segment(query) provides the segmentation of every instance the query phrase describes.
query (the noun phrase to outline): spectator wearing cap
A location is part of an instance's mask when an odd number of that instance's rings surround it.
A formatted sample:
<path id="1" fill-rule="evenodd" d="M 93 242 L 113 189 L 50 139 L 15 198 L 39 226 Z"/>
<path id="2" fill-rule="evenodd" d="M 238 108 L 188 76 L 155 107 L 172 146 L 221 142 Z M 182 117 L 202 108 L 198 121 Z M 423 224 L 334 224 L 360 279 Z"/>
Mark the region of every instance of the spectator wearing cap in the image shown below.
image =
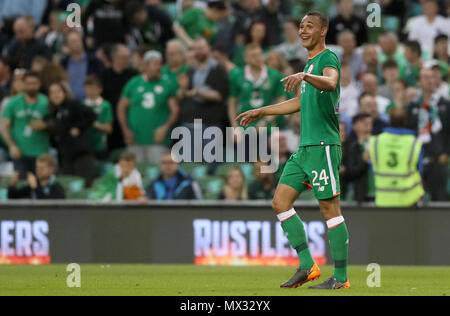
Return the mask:
<path id="1" fill-rule="evenodd" d="M 131 66 L 131 53 L 128 47 L 122 44 L 114 44 L 109 53 L 111 61 L 111 67 L 103 70 L 99 75 L 103 88 L 102 97 L 112 105 L 113 109 L 113 132 L 108 137 L 108 151 L 110 152 L 116 149 L 124 148 L 125 146 L 122 133 L 117 115 L 117 108 L 122 90 L 128 81 L 138 74 Z"/>
<path id="2" fill-rule="evenodd" d="M 65 40 L 65 44 L 68 50 L 68 54 L 61 62 L 61 64 L 68 74 L 71 91 L 76 100 L 83 101 L 86 96 L 84 87 L 84 83 L 88 75 L 100 73 L 104 68 L 102 63 L 93 55 L 87 52 L 84 47 L 82 35 L 79 31 L 74 30 L 67 34 Z"/>
<path id="3" fill-rule="evenodd" d="M 360 46 L 368 41 L 367 35 L 368 37 L 367 31 L 366 22 L 356 15 L 354 13 L 354 6 L 352 0 L 339 0 L 337 8 L 338 12 L 337 16 L 330 20 L 329 30 L 327 34 L 327 43 L 332 44 L 338 44 L 338 39 L 337 37 L 339 33 L 345 30 L 349 30 L 355 36 L 356 42 L 356 46 Z"/>
<path id="4" fill-rule="evenodd" d="M 177 122 L 179 111 L 178 101 L 176 97 L 177 87 L 174 83 L 161 77 L 162 61 L 162 56 L 160 52 L 156 51 L 148 51 L 144 57 L 144 69 L 143 73 L 129 80 L 122 92 L 122 96 L 118 106 L 118 117 L 120 124 L 128 150 L 136 155 L 137 162 L 157 163 L 161 155 L 168 150 L 168 146 L 171 144 L 170 133 L 172 126 Z"/>
<path id="5" fill-rule="evenodd" d="M 173 30 L 178 37 L 189 47 L 193 47 L 195 39 L 199 37 L 203 37 L 207 39 L 209 43 L 213 43 L 218 32 L 218 28 L 217 21 L 226 16 L 227 12 L 227 7 L 225 1 L 213 0 L 209 0 L 206 8 L 203 9 L 195 7 L 191 7 L 184 11 L 180 18 L 173 24 Z"/>
<path id="6" fill-rule="evenodd" d="M 13 28 L 15 37 L 6 49 L 5 55 L 19 68 L 30 69 L 34 57 L 39 56 L 43 56 L 50 60 L 51 58 L 51 53 L 50 51 L 41 40 L 36 39 L 34 36 L 35 23 L 32 16 L 24 16 L 15 20 Z"/>

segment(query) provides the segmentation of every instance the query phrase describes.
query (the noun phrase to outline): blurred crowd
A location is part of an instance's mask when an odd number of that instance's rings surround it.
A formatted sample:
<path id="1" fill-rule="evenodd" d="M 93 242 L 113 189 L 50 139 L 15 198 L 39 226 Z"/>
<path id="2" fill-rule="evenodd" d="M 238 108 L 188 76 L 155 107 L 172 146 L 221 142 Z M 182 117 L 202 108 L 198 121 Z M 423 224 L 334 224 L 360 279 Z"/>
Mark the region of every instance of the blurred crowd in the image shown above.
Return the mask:
<path id="1" fill-rule="evenodd" d="M 238 126 L 234 119 L 241 112 L 283 101 L 292 97 L 279 81 L 284 77 L 302 71 L 309 57 L 298 36 L 301 16 L 311 10 L 320 10 L 329 14 L 331 20 L 326 44 L 341 60 L 341 81 L 340 122 L 343 150 L 343 164 L 340 171 L 343 200 L 372 201 L 374 197 L 374 182 L 368 144 L 370 136 L 380 134 L 389 124 L 391 108 L 401 108 L 407 118 L 404 128 L 413 130 L 424 145 L 422 174 L 428 199 L 435 201 L 449 200 L 450 108 L 449 76 L 450 50 L 450 1 L 428 0 L 413 1 L 389 0 L 377 1 L 381 8 L 380 27 L 368 27 L 366 21 L 368 0 L 330 0 L 310 1 L 282 0 L 199 1 L 123 0 L 0 0 L 0 92 L 1 130 L 0 169 L 7 198 L 70 198 L 116 200 L 224 199 L 228 200 L 271 199 L 284 163 L 298 147 L 300 135 L 300 113 L 286 117 L 266 118 L 256 123 L 257 127 L 278 127 L 279 131 L 269 136 L 279 143 L 279 171 L 274 174 L 261 173 L 262 162 L 237 164 L 177 164 L 168 153 L 173 143 L 169 136 L 175 127 L 182 126 L 195 133 L 194 119 L 202 119 L 202 128 Z M 79 4 L 80 10 L 66 10 L 71 3 Z"/>

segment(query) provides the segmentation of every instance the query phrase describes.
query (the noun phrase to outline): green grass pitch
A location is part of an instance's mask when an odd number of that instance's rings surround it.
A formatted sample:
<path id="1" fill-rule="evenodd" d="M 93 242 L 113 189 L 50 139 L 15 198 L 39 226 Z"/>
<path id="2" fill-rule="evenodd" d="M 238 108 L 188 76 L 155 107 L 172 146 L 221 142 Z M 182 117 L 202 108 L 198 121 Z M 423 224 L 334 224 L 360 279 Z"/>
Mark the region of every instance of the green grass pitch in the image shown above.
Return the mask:
<path id="1" fill-rule="evenodd" d="M 297 289 L 280 289 L 279 285 L 294 273 L 295 267 L 224 267 L 180 265 L 81 265 L 81 288 L 68 288 L 66 282 L 70 272 L 66 272 L 66 265 L 53 265 L 44 266 L 0 266 L 0 295 L 100 295 L 188 296 L 287 296 L 328 295 L 430 295 L 445 296 L 450 294 L 450 267 L 417 267 L 381 266 L 381 288 L 368 288 L 366 281 L 370 273 L 364 266 L 349 266 L 349 275 L 352 286 L 351 290 L 339 291 L 312 291 L 307 288 L 310 284 L 315 284 L 328 278 L 332 272 L 332 266 L 320 267 L 323 273 L 321 279 Z"/>

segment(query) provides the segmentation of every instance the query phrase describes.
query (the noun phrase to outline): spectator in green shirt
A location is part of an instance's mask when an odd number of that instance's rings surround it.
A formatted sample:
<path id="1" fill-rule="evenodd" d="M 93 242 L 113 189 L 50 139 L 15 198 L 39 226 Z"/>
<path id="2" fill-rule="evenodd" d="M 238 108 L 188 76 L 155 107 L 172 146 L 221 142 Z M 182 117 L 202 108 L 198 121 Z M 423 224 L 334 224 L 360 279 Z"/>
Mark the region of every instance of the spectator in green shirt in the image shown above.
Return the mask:
<path id="1" fill-rule="evenodd" d="M 421 54 L 421 47 L 418 41 L 409 41 L 405 43 L 405 52 L 404 50 L 405 57 L 408 63 L 403 74 L 402 79 L 404 79 L 408 86 L 417 87 L 417 82 L 420 71 L 422 67 Z"/>
<path id="2" fill-rule="evenodd" d="M 84 100 L 84 104 L 92 109 L 97 115 L 97 119 L 91 128 L 89 128 L 88 133 L 91 143 L 91 145 L 98 160 L 106 160 L 108 155 L 107 150 L 107 135 L 111 134 L 113 129 L 113 112 L 111 104 L 106 100 L 102 98 L 103 85 L 100 79 L 94 75 L 87 76 L 85 83 L 85 87 L 87 98 Z"/>
<path id="3" fill-rule="evenodd" d="M 203 37 L 207 39 L 211 43 L 214 41 L 218 31 L 217 21 L 225 17 L 228 11 L 225 1 L 215 0 L 209 0 L 206 8 L 202 9 L 195 7 L 191 7 L 186 10 L 174 25 L 173 29 L 175 33 L 188 47 L 192 47 L 196 38 Z"/>
<path id="4" fill-rule="evenodd" d="M 254 163 L 254 172 L 255 178 L 249 185 L 249 199 L 252 200 L 260 199 L 261 200 L 270 200 L 274 197 L 276 182 L 275 175 L 272 173 L 261 173 L 261 166 L 270 166 L 267 162 L 258 161 Z"/>
<path id="5" fill-rule="evenodd" d="M 166 50 L 166 60 L 167 64 L 162 68 L 162 78 L 170 81 L 174 83 L 178 88 L 178 77 L 187 73 L 188 67 L 186 63 L 186 52 L 185 48 L 180 41 L 176 40 L 172 40 L 167 43 Z"/>
<path id="6" fill-rule="evenodd" d="M 48 106 L 48 100 L 46 96 L 39 93 L 41 86 L 41 82 L 39 77 L 36 73 L 30 72 L 24 75 L 25 92 L 10 99 L 3 112 L 2 125 L 2 136 L 9 149 L 9 152 L 15 166 L 15 170 L 23 175 L 30 171 L 34 172 L 36 157 L 48 152 L 50 144 L 49 135 L 47 131 L 48 125 L 45 121 L 49 115 Z"/>
<path id="7" fill-rule="evenodd" d="M 178 118 L 179 109 L 178 102 L 176 98 L 177 87 L 174 83 L 161 77 L 162 61 L 162 55 L 157 51 L 148 51 L 144 57 L 144 73 L 133 78 L 128 82 L 122 92 L 122 96 L 118 106 L 118 117 L 123 133 L 125 142 L 128 146 L 129 151 L 135 154 L 137 162 L 157 163 L 163 153 L 167 151 L 171 141 L 170 136 L 170 129 L 174 125 Z"/>
<path id="8" fill-rule="evenodd" d="M 264 64 L 263 53 L 261 47 L 256 44 L 249 44 L 246 48 L 246 59 L 247 65 L 243 68 L 235 68 L 229 75 L 230 88 L 229 111 L 229 119 L 237 128 L 237 124 L 234 119 L 239 114 L 254 109 L 281 102 L 285 100 L 283 87 L 280 81 L 284 76 L 278 71 L 269 67 Z M 267 126 L 267 124 L 272 123 L 275 117 L 269 117 L 252 125 Z"/>

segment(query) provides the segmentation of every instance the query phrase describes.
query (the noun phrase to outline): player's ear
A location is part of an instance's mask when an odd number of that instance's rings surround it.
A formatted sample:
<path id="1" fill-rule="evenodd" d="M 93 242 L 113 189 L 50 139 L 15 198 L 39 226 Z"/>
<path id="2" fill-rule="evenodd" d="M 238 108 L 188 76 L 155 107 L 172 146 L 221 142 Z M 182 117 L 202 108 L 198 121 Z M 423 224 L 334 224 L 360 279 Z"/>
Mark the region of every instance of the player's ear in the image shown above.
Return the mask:
<path id="1" fill-rule="evenodd" d="M 327 32 L 328 32 L 328 28 L 325 26 L 323 26 L 321 30 L 321 36 L 326 36 Z"/>

